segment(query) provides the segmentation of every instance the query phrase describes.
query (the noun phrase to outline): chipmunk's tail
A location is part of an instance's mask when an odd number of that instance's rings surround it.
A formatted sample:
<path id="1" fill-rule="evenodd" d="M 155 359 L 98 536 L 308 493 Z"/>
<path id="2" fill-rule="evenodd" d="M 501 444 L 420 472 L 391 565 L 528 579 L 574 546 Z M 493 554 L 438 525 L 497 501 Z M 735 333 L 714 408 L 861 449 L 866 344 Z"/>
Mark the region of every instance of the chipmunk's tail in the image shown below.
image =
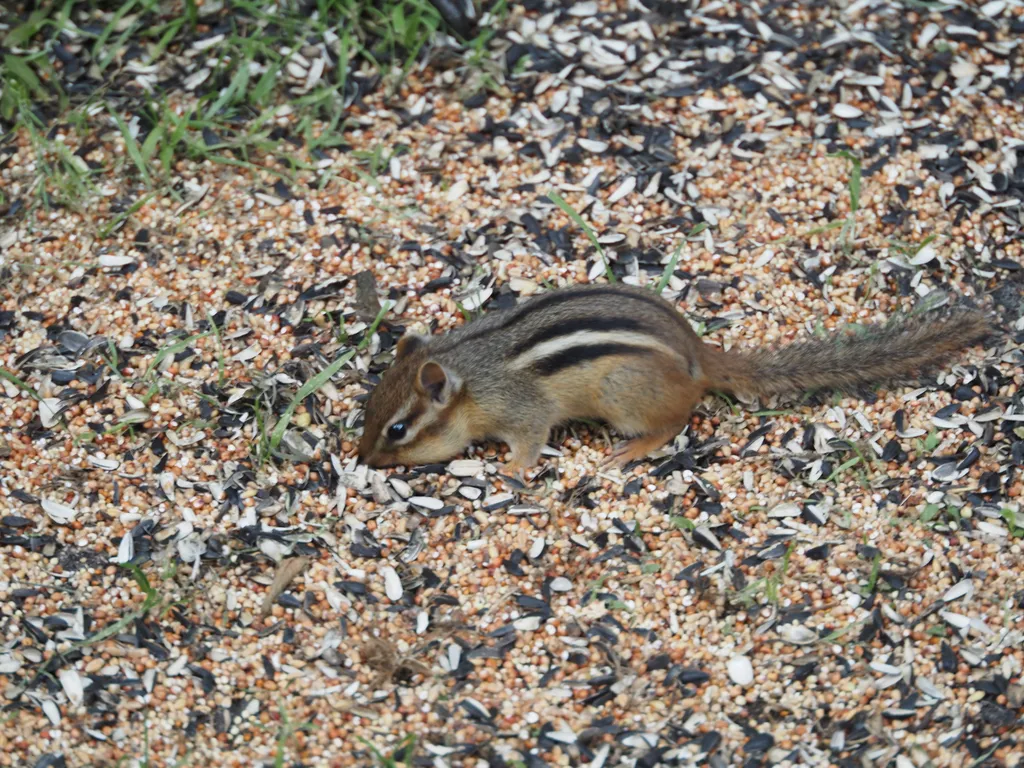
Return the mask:
<path id="1" fill-rule="evenodd" d="M 908 317 L 888 323 L 835 334 L 827 338 L 801 341 L 778 348 L 723 352 L 709 348 L 710 356 L 703 362 L 709 389 L 761 396 L 799 393 L 818 389 L 853 390 L 866 385 L 890 383 L 911 378 L 946 361 L 951 355 L 979 341 L 991 333 L 993 328 L 981 312 L 960 307 L 941 313 Z"/>

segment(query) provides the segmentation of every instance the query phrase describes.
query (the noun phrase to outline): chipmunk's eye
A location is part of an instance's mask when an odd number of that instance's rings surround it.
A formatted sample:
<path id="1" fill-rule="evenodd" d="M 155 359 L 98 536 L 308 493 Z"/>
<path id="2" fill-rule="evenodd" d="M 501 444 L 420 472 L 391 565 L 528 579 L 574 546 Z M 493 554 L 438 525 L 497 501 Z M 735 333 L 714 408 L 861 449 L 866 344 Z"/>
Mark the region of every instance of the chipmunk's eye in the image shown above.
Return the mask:
<path id="1" fill-rule="evenodd" d="M 404 422 L 396 422 L 389 427 L 387 431 L 387 436 L 389 440 L 394 441 L 400 440 L 406 435 L 407 429 Z"/>

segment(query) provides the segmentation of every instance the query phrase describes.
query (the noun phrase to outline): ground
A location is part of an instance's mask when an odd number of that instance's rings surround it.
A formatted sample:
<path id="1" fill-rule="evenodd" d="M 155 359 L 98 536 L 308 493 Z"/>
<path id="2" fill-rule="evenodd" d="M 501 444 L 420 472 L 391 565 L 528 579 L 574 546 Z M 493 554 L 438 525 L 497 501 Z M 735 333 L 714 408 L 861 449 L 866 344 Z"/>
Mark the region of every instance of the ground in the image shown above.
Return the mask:
<path id="1" fill-rule="evenodd" d="M 329 0 L 308 4 L 240 3 L 73 3 L 15 8 L 0 30 L 0 766 L 373 765 L 490 766 L 631 765 L 1024 766 L 1024 509 L 1024 300 L 1024 132 L 1023 9 L 1018 2 L 550 2 L 481 6 L 467 28 L 423 0 Z M 447 465 L 369 471 L 356 456 L 365 402 L 405 330 L 437 333 L 556 286 L 613 279 L 661 289 L 708 344 L 737 349 L 779 343 L 963 302 L 990 313 L 998 331 L 911 386 L 755 402 L 709 395 L 675 441 L 623 470 L 601 468 L 617 437 L 597 424 L 563 427 L 523 482 L 501 473 L 508 446 L 482 443 Z"/>

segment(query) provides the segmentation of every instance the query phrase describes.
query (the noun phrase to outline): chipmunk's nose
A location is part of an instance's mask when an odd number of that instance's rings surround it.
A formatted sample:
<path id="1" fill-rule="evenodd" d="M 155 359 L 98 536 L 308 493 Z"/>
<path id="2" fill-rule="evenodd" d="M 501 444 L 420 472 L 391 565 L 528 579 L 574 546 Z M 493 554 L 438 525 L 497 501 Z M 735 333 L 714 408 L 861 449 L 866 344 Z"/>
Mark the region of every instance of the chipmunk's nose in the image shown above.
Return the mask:
<path id="1" fill-rule="evenodd" d="M 371 445 L 365 447 L 361 445 L 359 451 L 360 458 L 363 463 L 372 468 L 378 469 L 392 466 L 395 464 L 393 457 L 385 453 L 375 451 Z"/>
<path id="2" fill-rule="evenodd" d="M 372 467 L 376 467 L 379 458 L 375 451 L 371 440 L 364 434 L 360 441 L 358 448 L 358 454 L 362 463 Z"/>

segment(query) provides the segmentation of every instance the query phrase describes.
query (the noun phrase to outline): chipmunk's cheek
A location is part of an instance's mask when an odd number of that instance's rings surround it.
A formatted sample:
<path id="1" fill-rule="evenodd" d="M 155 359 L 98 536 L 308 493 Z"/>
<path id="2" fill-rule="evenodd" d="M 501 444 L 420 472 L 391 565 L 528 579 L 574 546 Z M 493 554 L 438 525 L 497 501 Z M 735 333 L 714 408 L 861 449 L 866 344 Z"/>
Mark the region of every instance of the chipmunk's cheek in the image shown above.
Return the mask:
<path id="1" fill-rule="evenodd" d="M 407 466 L 413 466 L 438 462 L 447 458 L 443 450 L 439 450 L 444 447 L 439 445 L 434 441 L 424 441 L 407 450 L 397 452 L 396 458 L 397 462 Z"/>
<path id="2" fill-rule="evenodd" d="M 418 463 L 435 463 L 445 461 L 460 453 L 465 446 L 458 441 L 454 441 L 445 439 L 438 439 L 423 445 L 420 455 L 416 456 Z"/>

